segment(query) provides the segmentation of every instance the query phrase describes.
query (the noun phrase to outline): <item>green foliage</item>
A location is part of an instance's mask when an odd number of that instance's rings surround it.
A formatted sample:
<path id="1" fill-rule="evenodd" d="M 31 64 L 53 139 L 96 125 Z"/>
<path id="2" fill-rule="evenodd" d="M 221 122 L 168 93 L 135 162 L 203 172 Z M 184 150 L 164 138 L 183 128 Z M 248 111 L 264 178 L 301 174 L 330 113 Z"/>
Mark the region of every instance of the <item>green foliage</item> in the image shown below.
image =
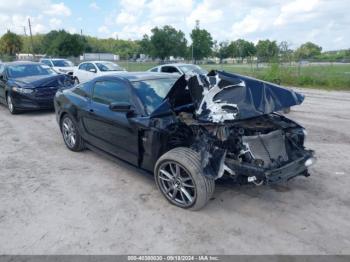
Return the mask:
<path id="1" fill-rule="evenodd" d="M 91 52 L 96 53 L 105 52 L 109 53 L 118 54 L 119 55 L 121 59 L 128 59 L 135 56 L 139 53 L 140 46 L 138 42 L 136 41 L 116 39 L 111 38 L 105 39 L 101 39 L 94 37 L 86 36 L 88 37 L 85 37 L 87 43 L 85 48 L 85 52 Z"/>
<path id="2" fill-rule="evenodd" d="M 238 39 L 238 40 L 231 42 L 228 48 L 229 50 L 229 54 L 233 57 L 238 57 L 243 59 L 247 57 L 250 57 L 256 54 L 256 50 L 257 51 L 254 45 L 254 43 L 241 39 Z"/>
<path id="3" fill-rule="evenodd" d="M 295 51 L 295 55 L 297 59 L 304 59 L 313 58 L 321 54 L 322 49 L 323 48 L 311 42 L 308 42 L 303 44 Z"/>
<path id="4" fill-rule="evenodd" d="M 290 49 L 287 41 L 281 41 L 278 47 L 279 48 L 280 60 L 282 62 L 291 62 L 293 58 L 293 50 Z"/>
<path id="5" fill-rule="evenodd" d="M 34 53 L 39 54 L 45 53 L 43 43 L 44 34 L 36 34 L 38 35 L 33 35 L 32 40 L 33 38 L 33 43 Z M 31 40 L 30 36 L 24 36 L 22 35 L 21 37 L 23 44 L 21 51 L 23 53 L 33 53 Z"/>
<path id="6" fill-rule="evenodd" d="M 222 61 L 222 60 L 229 57 L 230 56 L 229 47 L 229 43 L 227 42 L 221 42 L 218 44 L 215 40 L 213 50 L 213 55 L 217 56 L 220 60 L 221 63 Z"/>
<path id="7" fill-rule="evenodd" d="M 145 34 L 142 39 L 138 43 L 140 47 L 140 53 L 145 54 L 151 54 L 155 51 L 153 51 L 153 47 L 150 39 L 148 35 L 146 34 Z"/>
<path id="8" fill-rule="evenodd" d="M 204 29 L 200 29 L 198 25 L 197 27 L 193 29 L 190 35 L 191 39 L 192 39 L 193 53 L 193 58 L 197 61 L 209 56 L 212 54 L 212 48 L 214 43 L 211 35 L 208 31 Z"/>
<path id="9" fill-rule="evenodd" d="M 250 76 L 270 82 L 280 83 L 285 86 L 293 86 L 308 87 L 331 90 L 346 90 L 350 91 L 350 66 L 347 64 L 339 64 L 315 65 L 311 64 L 303 66 L 295 65 L 282 65 L 277 63 L 273 63 L 269 66 L 265 67 L 255 67 L 245 64 L 220 64 L 200 65 L 204 68 L 209 71 L 213 69 L 242 74 Z"/>
<path id="10" fill-rule="evenodd" d="M 152 34 L 150 38 L 150 43 L 152 47 L 150 50 L 152 57 L 158 57 L 163 60 L 171 55 L 176 56 L 182 56 L 186 55 L 187 41 L 184 34 L 181 30 L 177 31 L 175 28 L 166 25 L 162 28 L 155 27 L 151 30 Z M 145 38 L 144 41 L 148 41 Z"/>
<path id="11" fill-rule="evenodd" d="M 267 39 L 268 40 L 259 40 L 256 46 L 256 54 L 259 60 L 259 61 L 266 62 L 274 60 L 277 56 L 279 51 L 276 41 L 271 41 Z"/>
<path id="12" fill-rule="evenodd" d="M 56 56 L 74 56 L 76 57 L 82 54 L 85 49 L 86 45 L 86 39 L 77 34 L 71 34 L 63 30 L 58 31 L 54 30 L 45 35 L 42 41 L 43 43 L 43 48 L 47 55 Z"/>
<path id="13" fill-rule="evenodd" d="M 6 55 L 13 56 L 21 50 L 23 44 L 21 39 L 19 35 L 16 34 L 9 31 L 8 31 L 1 37 L 0 42 L 0 51 L 1 53 Z"/>

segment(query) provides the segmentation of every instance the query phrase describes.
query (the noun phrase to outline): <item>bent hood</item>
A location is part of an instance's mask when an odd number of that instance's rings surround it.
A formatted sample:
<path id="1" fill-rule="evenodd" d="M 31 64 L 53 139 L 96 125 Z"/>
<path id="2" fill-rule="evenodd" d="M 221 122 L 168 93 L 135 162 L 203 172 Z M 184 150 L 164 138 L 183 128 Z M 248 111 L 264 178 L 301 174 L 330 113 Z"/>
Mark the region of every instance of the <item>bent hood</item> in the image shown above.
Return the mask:
<path id="1" fill-rule="evenodd" d="M 49 76 L 45 75 L 32 76 L 17 78 L 12 78 L 11 81 L 15 84 L 19 86 L 28 88 L 45 87 L 61 87 L 70 86 L 71 84 L 71 79 L 65 75 L 61 74 L 56 74 L 58 75 L 53 75 Z"/>
<path id="2" fill-rule="evenodd" d="M 212 71 L 207 75 L 195 75 L 186 80 L 184 76 L 178 80 L 170 91 L 167 97 L 170 102 L 176 100 L 176 96 L 182 95 L 186 92 L 189 93 L 193 101 L 197 118 L 202 121 L 219 123 L 228 120 L 238 120 L 245 119 L 267 114 L 297 105 L 301 104 L 304 100 L 304 96 L 290 89 L 285 88 L 278 85 L 253 78 L 236 74 L 227 73 L 222 71 Z"/>

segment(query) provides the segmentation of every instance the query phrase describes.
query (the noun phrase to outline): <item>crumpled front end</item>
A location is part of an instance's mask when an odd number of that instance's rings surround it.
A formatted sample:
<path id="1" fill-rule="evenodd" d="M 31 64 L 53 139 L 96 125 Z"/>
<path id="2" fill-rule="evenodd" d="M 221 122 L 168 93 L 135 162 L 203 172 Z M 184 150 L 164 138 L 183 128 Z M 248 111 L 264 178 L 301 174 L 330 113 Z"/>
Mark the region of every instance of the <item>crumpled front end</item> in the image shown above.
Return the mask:
<path id="1" fill-rule="evenodd" d="M 154 113 L 151 118 L 158 119 L 166 133 L 168 149 L 180 146 L 190 147 L 200 154 L 203 175 L 216 179 L 221 177 L 225 174 L 234 177 L 239 183 L 251 182 L 257 184 L 270 184 L 288 180 L 298 175 L 308 176 L 308 167 L 315 162 L 314 152 L 304 147 L 305 132 L 303 127 L 285 117 L 273 112 L 302 103 L 304 97 L 292 90 L 286 89 L 273 84 L 242 76 L 220 72 L 212 72 L 207 75 L 196 75 L 189 78 L 181 77 L 177 82 L 162 105 Z"/>

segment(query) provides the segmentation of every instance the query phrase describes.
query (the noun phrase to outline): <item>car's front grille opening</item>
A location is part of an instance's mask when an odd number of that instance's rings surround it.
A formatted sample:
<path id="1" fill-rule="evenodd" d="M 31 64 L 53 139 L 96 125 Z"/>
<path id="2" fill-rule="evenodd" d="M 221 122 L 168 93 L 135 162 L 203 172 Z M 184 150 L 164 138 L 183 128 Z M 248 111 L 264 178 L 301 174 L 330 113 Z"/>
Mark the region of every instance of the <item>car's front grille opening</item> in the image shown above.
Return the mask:
<path id="1" fill-rule="evenodd" d="M 288 161 L 288 155 L 287 153 L 284 134 L 282 130 L 277 130 L 271 132 L 267 134 L 262 134 L 251 136 L 243 136 L 242 141 L 249 151 L 252 157 L 255 161 L 260 163 L 264 167 L 276 167 Z"/>

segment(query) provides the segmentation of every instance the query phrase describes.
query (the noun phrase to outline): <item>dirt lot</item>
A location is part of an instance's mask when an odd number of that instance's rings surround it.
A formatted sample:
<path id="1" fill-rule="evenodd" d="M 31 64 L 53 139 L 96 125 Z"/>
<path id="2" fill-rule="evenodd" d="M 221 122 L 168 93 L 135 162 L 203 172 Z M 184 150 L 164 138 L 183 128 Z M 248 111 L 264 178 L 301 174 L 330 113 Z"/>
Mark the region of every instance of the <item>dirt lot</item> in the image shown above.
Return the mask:
<path id="1" fill-rule="evenodd" d="M 185 211 L 169 205 L 157 190 L 152 177 L 121 161 L 114 162 L 89 151 L 74 153 L 66 149 L 56 123 L 54 113 L 50 112 L 29 113 L 11 117 L 5 107 L 0 106 L 0 254 L 15 254 L 166 254 L 170 253 L 261 254 L 350 254 L 350 92 L 323 92 L 315 90 L 301 90 L 307 97 L 303 105 L 296 108 L 288 115 L 308 128 L 307 146 L 316 150 L 319 162 L 311 170 L 311 178 L 298 177 L 284 185 L 272 187 L 236 186 L 224 181 L 217 186 L 214 198 L 205 209 L 198 212 Z"/>

